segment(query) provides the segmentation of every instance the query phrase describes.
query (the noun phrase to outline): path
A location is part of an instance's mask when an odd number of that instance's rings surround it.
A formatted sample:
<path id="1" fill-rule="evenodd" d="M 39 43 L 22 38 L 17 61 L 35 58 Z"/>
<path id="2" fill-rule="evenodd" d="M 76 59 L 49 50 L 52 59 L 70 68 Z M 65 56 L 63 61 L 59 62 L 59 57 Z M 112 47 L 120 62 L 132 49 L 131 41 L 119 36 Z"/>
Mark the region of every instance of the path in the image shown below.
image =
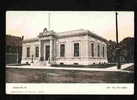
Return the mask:
<path id="1" fill-rule="evenodd" d="M 121 69 L 117 69 L 117 66 L 115 66 L 108 68 L 80 68 L 70 67 L 72 68 L 67 67 L 63 68 L 65 67 L 52 67 L 48 66 L 50 67 L 46 66 L 32 66 L 34 67 L 27 65 L 29 66 L 7 66 L 5 67 L 12 68 L 25 68 L 38 69 L 56 69 L 69 70 L 74 70 L 87 71 L 114 71 L 127 72 L 132 72 L 130 71 L 122 70 L 133 65 L 133 63 L 128 63 L 130 64 L 126 64 L 122 65 Z"/>
<path id="2" fill-rule="evenodd" d="M 124 69 L 129 67 L 135 64 L 131 63 L 127 63 L 129 64 L 125 64 L 121 65 L 121 69 Z M 105 69 L 113 70 L 117 70 L 117 66 L 113 66 L 111 67 Z"/>

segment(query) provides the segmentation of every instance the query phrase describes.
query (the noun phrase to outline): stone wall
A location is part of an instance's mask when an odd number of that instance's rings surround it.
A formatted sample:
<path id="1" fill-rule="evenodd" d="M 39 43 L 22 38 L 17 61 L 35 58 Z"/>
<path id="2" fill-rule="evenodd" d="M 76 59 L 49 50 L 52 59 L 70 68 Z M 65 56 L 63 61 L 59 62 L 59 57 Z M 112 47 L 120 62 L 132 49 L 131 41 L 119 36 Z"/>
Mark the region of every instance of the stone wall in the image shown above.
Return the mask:
<path id="1" fill-rule="evenodd" d="M 56 44 L 57 49 L 56 64 L 64 63 L 65 64 L 71 64 L 78 63 L 76 64 L 86 65 L 96 63 L 94 64 L 99 63 L 107 63 L 107 59 L 106 50 L 107 50 L 106 45 L 105 43 L 94 38 L 90 37 L 87 35 L 83 36 L 75 37 L 71 37 L 59 39 L 58 40 Z M 80 43 L 80 47 L 79 45 L 80 49 L 79 52 L 80 53 L 79 57 L 74 57 L 74 43 L 76 43 L 76 42 Z M 60 44 L 65 44 L 65 57 L 60 57 Z M 95 51 L 94 57 L 91 57 L 91 49 L 90 45 L 92 41 L 95 45 L 94 51 Z M 100 57 L 97 56 L 97 47 L 98 43 L 100 46 Z M 104 46 L 105 53 L 103 58 L 102 56 L 102 46 Z"/>
<path id="2" fill-rule="evenodd" d="M 34 42 L 23 43 L 22 46 L 22 63 L 30 62 L 29 63 L 32 61 L 32 56 L 33 54 L 33 59 L 34 61 L 38 61 L 39 59 L 39 57 L 36 57 L 35 54 L 35 47 L 38 46 L 39 48 L 39 41 L 36 41 Z M 27 57 L 27 47 L 30 47 L 30 57 Z M 39 54 L 39 56 L 40 56 L 40 55 Z"/>
<path id="3" fill-rule="evenodd" d="M 84 59 L 86 61 L 88 60 L 85 59 L 88 54 L 87 51 L 87 46 L 86 48 L 87 44 L 86 46 L 87 42 L 87 36 L 80 36 L 78 37 L 72 37 L 62 38 L 57 40 L 56 45 L 57 49 L 55 50 L 57 50 L 56 63 L 57 64 L 63 63 L 65 64 L 69 64 L 80 63 L 81 61 L 81 64 L 84 63 Z M 74 43 L 79 43 L 79 57 L 74 57 Z M 60 57 L 60 44 L 65 44 L 65 55 L 64 57 Z"/>
<path id="4" fill-rule="evenodd" d="M 107 44 L 104 42 L 92 37 L 88 36 L 88 51 L 89 49 L 88 54 L 88 64 L 95 64 L 104 63 L 108 63 L 107 56 Z M 95 44 L 94 45 L 94 57 L 91 56 L 91 43 Z M 100 57 L 98 57 L 98 47 L 97 49 L 98 44 L 100 47 Z M 104 48 L 104 58 L 103 55 L 103 46 Z"/>

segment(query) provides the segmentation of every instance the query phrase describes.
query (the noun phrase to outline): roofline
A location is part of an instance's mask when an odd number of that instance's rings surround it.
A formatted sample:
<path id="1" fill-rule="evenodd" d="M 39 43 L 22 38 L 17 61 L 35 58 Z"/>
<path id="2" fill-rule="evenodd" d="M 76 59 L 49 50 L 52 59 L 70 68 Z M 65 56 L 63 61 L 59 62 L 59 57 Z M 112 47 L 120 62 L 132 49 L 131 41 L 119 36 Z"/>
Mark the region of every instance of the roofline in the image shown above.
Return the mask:
<path id="1" fill-rule="evenodd" d="M 7 34 L 6 33 L 6 38 L 7 36 L 12 37 L 19 38 L 22 39 L 20 38 L 22 37 L 13 35 Z"/>
<path id="2" fill-rule="evenodd" d="M 88 31 L 88 35 L 96 38 L 104 42 L 108 42 L 108 40 L 98 35 L 97 35 L 94 33 L 90 31 Z"/>
<path id="3" fill-rule="evenodd" d="M 77 33 L 79 34 L 74 34 L 66 35 L 62 35 L 60 36 L 56 35 L 57 38 L 62 38 L 73 37 L 80 36 L 87 35 L 87 33 Z"/>
<path id="4" fill-rule="evenodd" d="M 23 43 L 29 43 L 27 42 L 31 43 L 29 42 L 34 42 L 38 41 L 38 38 L 30 38 L 32 39 L 27 39 L 23 40 L 22 44 Z"/>
<path id="5" fill-rule="evenodd" d="M 108 42 L 109 41 L 104 38 L 98 35 L 97 35 L 94 33 L 88 30 L 85 30 L 85 32 L 76 34 L 64 35 L 60 36 L 56 35 L 57 38 L 61 38 L 72 37 L 79 36 L 88 35 L 92 37 L 96 38 L 104 42 Z M 63 33 L 65 33 L 64 31 Z"/>
<path id="6" fill-rule="evenodd" d="M 60 34 L 60 32 L 59 32 L 53 35 L 47 35 L 50 36 L 54 36 L 56 38 L 60 38 L 73 37 L 86 35 L 90 36 L 102 41 L 107 43 L 109 41 L 104 38 L 88 30 L 83 30 L 83 32 L 75 34 L 69 34 L 58 35 L 58 33 Z M 23 43 L 31 42 L 35 42 L 39 40 L 40 39 L 38 38 L 43 36 L 39 36 L 36 38 L 35 38 L 23 40 Z M 65 31 L 67 32 L 71 32 L 72 31 Z M 65 33 L 66 32 L 61 32 L 61 33 Z M 74 30 L 72 30 L 73 33 Z M 44 37 L 45 37 L 45 36 L 44 35 Z"/>

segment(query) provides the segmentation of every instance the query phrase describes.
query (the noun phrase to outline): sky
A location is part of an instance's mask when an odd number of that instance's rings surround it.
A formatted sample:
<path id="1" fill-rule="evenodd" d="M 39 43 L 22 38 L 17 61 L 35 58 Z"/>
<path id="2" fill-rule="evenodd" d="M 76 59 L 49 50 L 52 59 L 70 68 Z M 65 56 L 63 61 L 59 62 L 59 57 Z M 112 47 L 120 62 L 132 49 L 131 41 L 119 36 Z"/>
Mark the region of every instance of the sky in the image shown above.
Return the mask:
<path id="1" fill-rule="evenodd" d="M 92 32 L 108 40 L 112 40 L 114 41 L 116 40 L 115 23 L 116 23 L 115 18 L 115 12 L 113 11 L 7 11 L 6 14 L 6 34 L 8 34 L 16 36 L 24 36 L 24 39 L 33 38 L 37 37 L 37 35 L 41 32 L 42 32 L 45 27 L 49 29 L 49 19 L 48 15 L 50 12 L 50 30 L 54 30 L 56 32 L 61 32 L 73 30 L 82 29 L 90 30 Z M 118 11 L 118 25 L 119 41 L 120 41 L 126 37 L 134 37 L 134 12 L 132 11 Z"/>

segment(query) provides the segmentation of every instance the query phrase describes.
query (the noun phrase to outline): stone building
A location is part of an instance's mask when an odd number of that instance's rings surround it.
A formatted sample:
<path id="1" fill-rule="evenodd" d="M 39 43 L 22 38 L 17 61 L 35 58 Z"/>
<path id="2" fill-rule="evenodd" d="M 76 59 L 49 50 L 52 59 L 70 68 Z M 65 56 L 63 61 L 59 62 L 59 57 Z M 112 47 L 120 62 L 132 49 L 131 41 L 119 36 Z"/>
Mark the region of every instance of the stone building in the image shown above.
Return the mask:
<path id="1" fill-rule="evenodd" d="M 44 65 L 49 64 L 65 64 L 69 65 L 73 64 L 86 65 L 102 63 L 106 63 L 108 62 L 107 57 L 107 40 L 87 30 L 82 29 L 69 31 L 57 33 L 51 30 L 49 32 L 46 28 L 35 38 L 31 39 L 23 40 L 23 46 L 22 59 L 22 63 L 27 63 L 25 62 L 36 64 L 40 64 Z"/>

